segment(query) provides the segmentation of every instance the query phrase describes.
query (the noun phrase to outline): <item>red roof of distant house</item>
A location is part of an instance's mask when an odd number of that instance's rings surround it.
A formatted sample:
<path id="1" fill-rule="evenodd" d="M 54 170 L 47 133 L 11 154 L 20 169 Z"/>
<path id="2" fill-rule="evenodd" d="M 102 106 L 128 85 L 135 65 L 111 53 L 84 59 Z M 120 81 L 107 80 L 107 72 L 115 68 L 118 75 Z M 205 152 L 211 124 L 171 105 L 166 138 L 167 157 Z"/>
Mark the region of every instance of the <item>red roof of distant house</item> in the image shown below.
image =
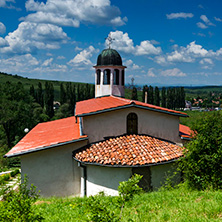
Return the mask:
<path id="1" fill-rule="evenodd" d="M 159 164 L 177 159 L 183 156 L 183 148 L 177 145 L 152 137 L 145 135 L 128 135 L 124 136 L 113 138 L 84 147 L 78 151 L 74 152 L 74 158 L 78 161 L 90 164 L 112 166 L 123 166 L 150 165 Z"/>
<path id="2" fill-rule="evenodd" d="M 80 135 L 80 131 L 79 120 L 76 124 L 76 118 L 74 117 L 68 117 L 68 118 L 42 123 L 39 124 L 35 127 L 18 143 L 4 156 L 8 157 L 15 156 L 27 153 L 44 149 L 60 145 L 69 142 L 74 142 L 81 139 L 87 138 L 87 136 L 86 135 L 82 136 Z"/>
<path id="3" fill-rule="evenodd" d="M 76 106 L 75 115 L 78 116 L 82 116 L 96 114 L 103 112 L 111 111 L 112 110 L 125 108 L 133 106 L 133 107 L 137 107 L 165 113 L 173 115 L 177 115 L 186 117 L 189 116 L 185 113 L 165 108 L 145 103 L 134 100 L 131 100 L 111 95 L 111 96 L 98 97 L 96 98 L 91 99 L 78 102 L 77 102 Z"/>
<path id="4" fill-rule="evenodd" d="M 192 138 L 192 136 L 194 133 L 189 127 L 181 124 L 179 126 L 179 134 L 181 137 L 188 138 Z"/>

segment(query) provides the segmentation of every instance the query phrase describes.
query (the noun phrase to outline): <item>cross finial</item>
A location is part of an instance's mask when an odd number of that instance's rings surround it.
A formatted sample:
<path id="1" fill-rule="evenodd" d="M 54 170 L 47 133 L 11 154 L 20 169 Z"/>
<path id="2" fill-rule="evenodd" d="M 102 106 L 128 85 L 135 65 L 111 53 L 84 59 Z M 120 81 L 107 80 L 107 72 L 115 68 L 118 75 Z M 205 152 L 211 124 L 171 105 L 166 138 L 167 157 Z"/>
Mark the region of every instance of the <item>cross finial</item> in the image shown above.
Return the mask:
<path id="1" fill-rule="evenodd" d="M 111 33 L 110 32 L 107 38 L 105 38 L 108 42 L 109 50 L 110 48 L 111 43 L 112 45 L 113 40 L 115 40 L 115 39 L 111 37 Z"/>

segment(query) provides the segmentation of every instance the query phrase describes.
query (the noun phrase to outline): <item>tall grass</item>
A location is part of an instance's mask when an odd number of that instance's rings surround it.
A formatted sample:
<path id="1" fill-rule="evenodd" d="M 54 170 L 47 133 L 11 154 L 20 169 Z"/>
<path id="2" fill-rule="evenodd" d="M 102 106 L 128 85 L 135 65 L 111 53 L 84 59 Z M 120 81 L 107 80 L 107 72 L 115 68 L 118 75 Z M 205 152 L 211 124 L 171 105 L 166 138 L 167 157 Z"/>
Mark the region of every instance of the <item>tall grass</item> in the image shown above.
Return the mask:
<path id="1" fill-rule="evenodd" d="M 122 216 L 121 221 L 136 221 L 140 222 L 147 221 L 216 221 L 222 221 L 222 191 L 198 191 L 190 190 L 183 185 L 175 189 L 169 190 L 162 190 L 155 192 L 145 193 L 140 195 L 136 195 L 132 201 L 126 204 Z M 34 206 L 39 213 L 45 218 L 45 221 L 87 221 L 88 219 L 87 214 L 89 213 L 85 203 L 88 198 L 41 198 Z M 116 214 L 120 214 L 119 209 L 115 208 L 116 197 L 102 197 L 101 201 L 110 203 L 106 205 Z"/>

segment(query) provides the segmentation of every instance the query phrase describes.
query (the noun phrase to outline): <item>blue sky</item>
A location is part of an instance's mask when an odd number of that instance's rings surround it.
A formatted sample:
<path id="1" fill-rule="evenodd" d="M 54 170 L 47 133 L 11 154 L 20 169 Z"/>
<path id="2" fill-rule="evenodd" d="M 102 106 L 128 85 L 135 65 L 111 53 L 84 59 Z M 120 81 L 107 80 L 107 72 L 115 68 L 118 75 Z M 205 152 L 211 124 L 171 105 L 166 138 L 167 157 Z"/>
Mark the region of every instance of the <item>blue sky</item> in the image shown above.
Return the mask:
<path id="1" fill-rule="evenodd" d="M 126 73 L 126 84 L 134 77 L 136 84 L 167 85 L 222 85 L 222 1 L 218 0 L 139 0 L 135 1 L 127 0 L 49 0 L 41 1 L 29 0 L 25 1 L 19 0 L 0 0 L 0 71 L 32 78 L 84 82 L 94 83 L 94 70 L 92 66 L 96 64 L 97 56 L 107 45 L 105 39 L 110 33 L 114 40 L 111 46 L 119 52 L 123 60 L 123 64 L 127 66 Z"/>

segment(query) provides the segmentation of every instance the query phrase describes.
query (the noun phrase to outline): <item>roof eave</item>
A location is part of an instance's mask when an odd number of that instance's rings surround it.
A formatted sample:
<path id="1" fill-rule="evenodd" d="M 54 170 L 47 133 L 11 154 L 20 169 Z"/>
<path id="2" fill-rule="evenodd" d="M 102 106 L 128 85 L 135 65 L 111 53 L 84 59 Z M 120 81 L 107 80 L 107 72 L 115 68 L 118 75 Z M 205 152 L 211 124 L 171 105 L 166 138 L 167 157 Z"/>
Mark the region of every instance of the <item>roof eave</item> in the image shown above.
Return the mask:
<path id="1" fill-rule="evenodd" d="M 167 164 L 175 162 L 181 158 L 183 157 L 183 156 L 167 161 L 155 163 L 146 164 L 142 165 L 118 165 L 116 164 L 112 165 L 108 165 L 92 162 L 87 162 L 81 161 L 77 159 L 73 156 L 73 159 L 80 163 L 80 164 L 85 165 L 89 165 L 100 166 L 105 167 L 122 168 L 132 168 L 147 167 L 161 165 Z"/>
<path id="2" fill-rule="evenodd" d="M 60 146 L 69 144 L 85 140 L 88 140 L 88 137 L 82 137 L 84 138 L 80 138 L 78 139 L 65 142 L 51 145 L 50 146 L 40 147 L 36 149 L 30 150 L 25 151 L 13 154 L 7 155 L 2 156 L 5 158 L 9 158 L 23 155 L 31 153 L 40 151 L 53 148 L 58 147 Z"/>
<path id="3" fill-rule="evenodd" d="M 82 114 L 77 114 L 76 117 L 82 117 L 87 116 L 94 115 L 106 112 L 122 109 L 126 108 L 133 107 L 144 109 L 150 110 L 152 111 L 159 112 L 171 115 L 174 115 L 182 117 L 188 117 L 187 115 L 180 113 L 171 112 L 164 110 L 156 109 L 152 108 L 139 105 L 134 104 L 130 104 L 128 105 L 120 106 L 107 109 L 95 111 L 95 112 L 84 113 Z"/>

